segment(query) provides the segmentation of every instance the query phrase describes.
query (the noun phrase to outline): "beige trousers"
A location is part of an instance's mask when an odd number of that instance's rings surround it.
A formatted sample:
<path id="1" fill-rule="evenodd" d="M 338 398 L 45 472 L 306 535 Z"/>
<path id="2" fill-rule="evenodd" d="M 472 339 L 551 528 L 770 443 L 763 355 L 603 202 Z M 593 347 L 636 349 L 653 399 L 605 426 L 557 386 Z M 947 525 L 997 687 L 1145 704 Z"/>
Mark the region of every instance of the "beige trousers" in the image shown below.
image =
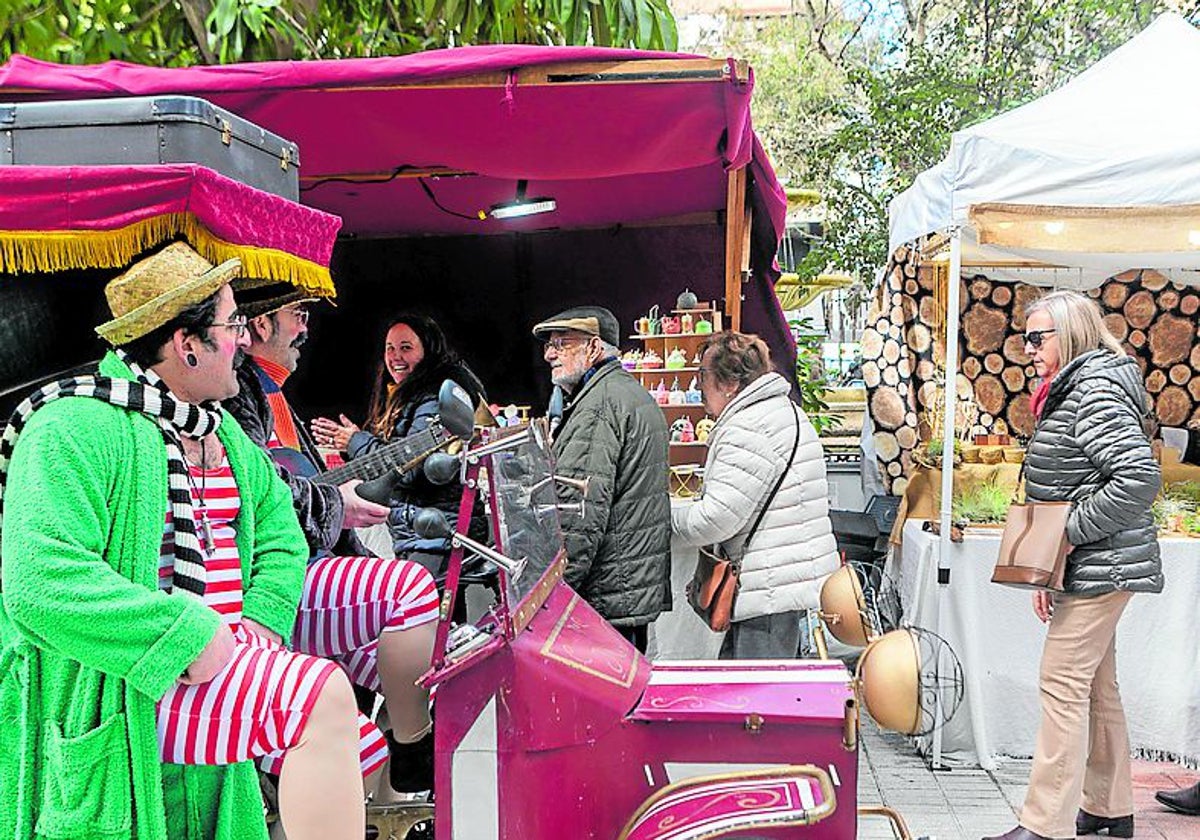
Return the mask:
<path id="1" fill-rule="evenodd" d="M 1129 740 L 1117 682 L 1115 640 L 1116 626 L 1132 593 L 1114 592 L 1095 597 L 1056 595 L 1040 668 L 1041 719 L 1032 770 L 1020 824 L 1033 832 L 1051 838 L 1075 838 L 1075 814 L 1080 806 L 1093 815 L 1111 817 L 1132 814 L 1133 803 Z"/>

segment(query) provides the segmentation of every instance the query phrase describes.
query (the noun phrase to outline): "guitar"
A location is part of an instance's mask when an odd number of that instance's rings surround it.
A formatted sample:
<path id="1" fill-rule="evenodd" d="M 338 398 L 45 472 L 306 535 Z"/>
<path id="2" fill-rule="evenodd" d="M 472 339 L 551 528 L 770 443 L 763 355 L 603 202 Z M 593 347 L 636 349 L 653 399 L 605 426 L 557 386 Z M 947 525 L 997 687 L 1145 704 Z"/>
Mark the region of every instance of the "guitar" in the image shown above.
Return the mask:
<path id="1" fill-rule="evenodd" d="M 444 447 L 451 437 L 443 427 L 439 419 L 434 418 L 426 429 L 386 443 L 369 453 L 332 470 L 322 469 L 300 451 L 286 447 L 276 447 L 268 450 L 272 460 L 292 474 L 307 478 L 319 484 L 338 485 L 356 479 L 366 481 L 376 478 Z"/>

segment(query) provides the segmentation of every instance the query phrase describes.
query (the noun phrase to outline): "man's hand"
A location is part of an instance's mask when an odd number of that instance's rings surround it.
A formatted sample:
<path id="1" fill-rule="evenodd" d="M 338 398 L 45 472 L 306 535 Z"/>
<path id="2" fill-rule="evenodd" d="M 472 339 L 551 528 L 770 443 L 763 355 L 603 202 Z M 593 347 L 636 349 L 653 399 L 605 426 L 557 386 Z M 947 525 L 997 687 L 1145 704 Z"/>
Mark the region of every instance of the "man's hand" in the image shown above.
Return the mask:
<path id="1" fill-rule="evenodd" d="M 361 480 L 355 479 L 338 486 L 344 502 L 343 529 L 371 526 L 386 521 L 390 513 L 390 508 L 375 503 L 361 497 L 354 489 L 357 485 L 362 484 Z"/>
<path id="2" fill-rule="evenodd" d="M 235 640 L 232 632 L 227 625 L 221 624 L 214 636 L 197 657 L 188 667 L 180 678 L 181 684 L 196 685 L 209 682 L 231 661 L 235 648 Z"/>
<path id="3" fill-rule="evenodd" d="M 243 616 L 242 621 L 242 625 L 245 630 L 257 636 L 282 646 L 283 642 L 282 638 L 278 634 L 255 621 Z"/>
<path id="4" fill-rule="evenodd" d="M 1033 593 L 1033 609 L 1038 618 L 1044 623 L 1049 621 L 1053 614 L 1053 596 L 1051 592 L 1044 590 L 1038 590 Z"/>

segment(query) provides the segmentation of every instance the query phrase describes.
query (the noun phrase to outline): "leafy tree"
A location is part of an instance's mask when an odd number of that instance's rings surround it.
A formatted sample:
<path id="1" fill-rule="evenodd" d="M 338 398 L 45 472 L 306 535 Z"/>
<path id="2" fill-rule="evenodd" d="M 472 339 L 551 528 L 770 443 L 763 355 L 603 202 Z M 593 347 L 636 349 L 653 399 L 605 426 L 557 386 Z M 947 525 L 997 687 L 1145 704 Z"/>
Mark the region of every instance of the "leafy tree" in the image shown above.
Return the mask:
<path id="1" fill-rule="evenodd" d="M 484 43 L 583 44 L 674 50 L 677 42 L 675 22 L 665 0 L 41 0 L 0 0 L 0 59 L 16 53 L 66 63 L 96 62 L 113 58 L 160 66 L 174 66 L 283 58 L 338 58 L 404 54 L 432 48 Z"/>
<path id="2" fill-rule="evenodd" d="M 798 269 L 802 279 L 830 270 L 846 271 L 869 283 L 887 261 L 887 205 L 921 172 L 945 156 L 953 133 L 1053 90 L 1141 30 L 1168 6 L 1200 20 L 1200 0 L 1169 3 L 1165 0 L 899 0 L 855 3 L 838 0 L 803 0 L 793 17 L 771 22 L 730 18 L 725 31 L 704 46 L 714 52 L 728 49 L 749 60 L 756 72 L 755 123 L 782 180 L 791 185 L 813 188 L 821 193 L 828 237 L 810 252 Z"/>

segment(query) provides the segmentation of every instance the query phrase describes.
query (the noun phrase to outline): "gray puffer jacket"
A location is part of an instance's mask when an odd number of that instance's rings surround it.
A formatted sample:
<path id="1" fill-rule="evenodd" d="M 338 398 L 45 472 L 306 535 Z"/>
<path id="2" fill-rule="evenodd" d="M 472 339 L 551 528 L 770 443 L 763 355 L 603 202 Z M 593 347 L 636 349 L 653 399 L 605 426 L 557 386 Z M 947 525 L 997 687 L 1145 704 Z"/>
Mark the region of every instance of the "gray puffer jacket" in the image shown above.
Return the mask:
<path id="1" fill-rule="evenodd" d="M 640 384 L 614 359 L 603 364 L 591 375 L 566 407 L 553 444 L 557 474 L 572 478 L 590 480 L 583 517 L 566 511 L 560 515 L 568 557 L 565 581 L 608 621 L 617 626 L 645 625 L 671 606 L 670 579 L 670 504 L 668 492 L 668 432 L 663 412 Z M 578 503 L 579 491 L 561 485 L 558 492 L 563 502 Z"/>
<path id="2" fill-rule="evenodd" d="M 1161 473 L 1141 424 L 1147 405 L 1142 373 L 1134 360 L 1103 349 L 1089 352 L 1074 359 L 1055 376 L 1026 456 L 1027 496 L 1036 501 L 1075 501 L 1067 526 L 1067 538 L 1076 549 L 1069 555 L 1065 589 L 1070 594 L 1093 596 L 1119 590 L 1134 592 L 1160 592 L 1164 584 L 1156 529 L 1150 508 L 1161 486 Z"/>

